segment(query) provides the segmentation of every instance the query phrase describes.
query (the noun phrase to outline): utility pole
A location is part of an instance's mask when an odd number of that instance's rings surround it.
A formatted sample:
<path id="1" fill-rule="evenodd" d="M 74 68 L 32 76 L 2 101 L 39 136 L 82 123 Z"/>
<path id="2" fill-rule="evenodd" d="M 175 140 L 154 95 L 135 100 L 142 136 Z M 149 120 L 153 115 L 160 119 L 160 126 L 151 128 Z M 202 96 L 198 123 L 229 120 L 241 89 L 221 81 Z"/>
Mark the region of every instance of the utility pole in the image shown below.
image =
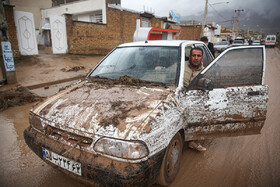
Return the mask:
<path id="1" fill-rule="evenodd" d="M 232 38 L 234 41 L 235 37 L 235 18 L 237 17 L 233 17 L 233 23 L 232 34 Z"/>
<path id="2" fill-rule="evenodd" d="M 206 0 L 204 14 L 202 25 L 201 33 L 201 37 L 203 37 L 204 33 L 205 24 L 206 20 L 207 10 L 208 4 L 208 0 Z"/>
<path id="3" fill-rule="evenodd" d="M 0 63 L 2 74 L 3 80 L 0 80 L 2 82 L 6 82 L 9 84 L 13 84 L 17 83 L 16 74 L 15 69 L 13 56 L 12 51 L 11 44 L 9 41 L 8 29 L 6 21 L 4 8 L 3 3 L 4 2 L 0 2 L 0 34 L 1 44 L 2 56 L 0 59 Z M 3 56 L 3 60 L 2 62 L 2 58 Z"/>
<path id="4" fill-rule="evenodd" d="M 238 37 L 239 33 L 239 24 L 240 12 L 245 10 L 241 9 L 239 9 L 234 11 L 237 12 L 238 15 L 237 20 L 237 34 L 236 34 Z"/>

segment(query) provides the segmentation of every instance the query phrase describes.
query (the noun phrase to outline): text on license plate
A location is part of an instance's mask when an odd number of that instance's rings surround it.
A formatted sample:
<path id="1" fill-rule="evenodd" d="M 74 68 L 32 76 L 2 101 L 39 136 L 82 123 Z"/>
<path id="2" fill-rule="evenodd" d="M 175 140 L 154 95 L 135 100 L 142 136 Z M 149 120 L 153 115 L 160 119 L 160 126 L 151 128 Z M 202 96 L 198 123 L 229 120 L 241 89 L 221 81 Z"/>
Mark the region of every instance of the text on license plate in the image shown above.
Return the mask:
<path id="1" fill-rule="evenodd" d="M 76 161 L 71 160 L 60 155 L 50 151 L 45 148 L 42 148 L 43 155 L 43 159 L 44 158 L 49 161 L 58 166 L 76 174 L 81 176 L 82 175 L 81 170 L 81 164 L 78 162 L 74 162 Z"/>

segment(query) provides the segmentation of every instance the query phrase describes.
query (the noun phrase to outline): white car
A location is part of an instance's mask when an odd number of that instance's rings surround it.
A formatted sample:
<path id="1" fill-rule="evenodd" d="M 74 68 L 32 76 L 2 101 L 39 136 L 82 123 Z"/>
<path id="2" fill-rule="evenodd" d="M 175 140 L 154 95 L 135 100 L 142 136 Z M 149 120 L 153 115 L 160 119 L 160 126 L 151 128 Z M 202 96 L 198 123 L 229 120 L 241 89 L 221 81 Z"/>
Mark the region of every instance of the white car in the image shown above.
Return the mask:
<path id="1" fill-rule="evenodd" d="M 254 40 L 252 43 L 252 45 L 261 45 L 261 44 L 260 40 Z"/>
<path id="2" fill-rule="evenodd" d="M 268 87 L 264 84 L 265 50 L 263 46 L 254 46 L 230 48 L 226 50 L 214 60 L 208 48 L 203 42 L 197 41 L 146 41 L 119 45 L 102 60 L 89 74 L 86 78 L 80 81 L 37 104 L 30 112 L 30 125 L 24 132 L 24 138 L 29 147 L 44 161 L 55 168 L 62 171 L 71 176 L 92 185 L 121 186 L 148 186 L 156 182 L 162 185 L 169 185 L 174 181 L 179 170 L 183 147 L 185 141 L 232 136 L 259 134 L 264 124 L 266 116 L 268 97 Z M 203 61 L 210 63 L 186 88 L 183 84 L 186 61 L 192 47 L 200 47 L 203 51 Z"/>
<path id="3" fill-rule="evenodd" d="M 244 40 L 236 39 L 235 39 L 232 44 L 233 47 L 240 46 L 244 46 L 245 44 L 244 45 Z"/>
<path id="4" fill-rule="evenodd" d="M 267 35 L 265 41 L 265 46 L 268 47 L 275 47 L 276 43 L 276 35 Z"/>
<path id="5" fill-rule="evenodd" d="M 214 46 L 214 50 L 221 53 L 221 52 L 230 47 L 230 43 L 227 41 L 219 41 L 221 42 L 217 42 Z"/>

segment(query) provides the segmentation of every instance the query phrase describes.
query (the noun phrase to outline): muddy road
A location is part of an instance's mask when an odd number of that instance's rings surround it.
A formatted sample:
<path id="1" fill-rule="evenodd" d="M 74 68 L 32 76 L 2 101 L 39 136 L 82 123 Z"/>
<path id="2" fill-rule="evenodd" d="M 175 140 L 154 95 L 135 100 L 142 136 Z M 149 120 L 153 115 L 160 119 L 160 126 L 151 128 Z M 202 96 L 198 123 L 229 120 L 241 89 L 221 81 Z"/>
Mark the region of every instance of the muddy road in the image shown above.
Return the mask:
<path id="1" fill-rule="evenodd" d="M 245 136 L 241 137 L 213 139 L 202 143 L 208 150 L 203 153 L 194 152 L 185 146 L 180 170 L 176 179 L 171 186 L 271 186 L 280 186 L 280 84 L 280 49 L 266 49 L 267 55 L 266 78 L 266 82 L 269 86 L 269 100 L 267 117 L 265 125 L 260 135 Z M 85 186 L 66 175 L 54 169 L 46 164 L 33 153 L 27 146 L 24 141 L 23 134 L 24 129 L 28 126 L 28 112 L 32 104 L 10 108 L 0 113 L 0 125 L 1 129 L 0 134 L 0 165 L 1 169 L 0 174 L 0 186 Z"/>

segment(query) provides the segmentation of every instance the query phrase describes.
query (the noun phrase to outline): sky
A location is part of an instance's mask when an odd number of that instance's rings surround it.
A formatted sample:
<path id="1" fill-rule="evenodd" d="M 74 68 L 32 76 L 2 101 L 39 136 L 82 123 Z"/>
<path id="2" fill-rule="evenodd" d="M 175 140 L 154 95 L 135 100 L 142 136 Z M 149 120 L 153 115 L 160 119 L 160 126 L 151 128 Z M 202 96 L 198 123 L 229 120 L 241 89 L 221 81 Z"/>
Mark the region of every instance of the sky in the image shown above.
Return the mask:
<path id="1" fill-rule="evenodd" d="M 232 27 L 233 23 L 233 17 L 238 17 L 234 10 L 242 9 L 240 16 L 239 28 L 246 30 L 257 30 L 266 34 L 275 34 L 280 31 L 280 0 L 213 0 L 208 0 L 208 10 L 206 19 L 207 23 L 215 22 L 223 26 Z M 131 10 L 140 11 L 146 10 L 154 12 L 155 15 L 161 17 L 168 17 L 169 11 L 172 10 L 176 10 L 181 16 L 181 20 L 191 20 L 193 19 L 199 22 L 202 22 L 206 0 L 121 0 L 122 7 L 126 8 Z"/>

